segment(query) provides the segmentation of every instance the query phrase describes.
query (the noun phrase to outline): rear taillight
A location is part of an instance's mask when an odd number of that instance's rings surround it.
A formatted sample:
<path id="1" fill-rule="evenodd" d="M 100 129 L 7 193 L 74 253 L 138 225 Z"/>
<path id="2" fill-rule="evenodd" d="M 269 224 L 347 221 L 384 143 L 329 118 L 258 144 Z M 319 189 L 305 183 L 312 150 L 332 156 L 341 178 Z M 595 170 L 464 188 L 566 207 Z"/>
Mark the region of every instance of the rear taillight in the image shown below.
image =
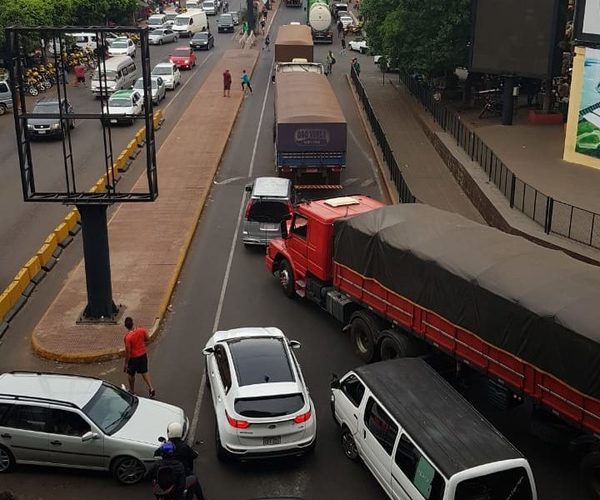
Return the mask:
<path id="1" fill-rule="evenodd" d="M 312 416 L 312 412 L 310 409 L 309 411 L 303 414 L 299 415 L 294 418 L 294 422 L 298 424 L 304 423 L 308 421 L 311 417 Z"/>
<path id="2" fill-rule="evenodd" d="M 252 209 L 253 201 L 251 198 L 248 202 L 245 213 L 245 219 L 249 219 L 251 210 Z"/>
<path id="3" fill-rule="evenodd" d="M 231 417 L 226 413 L 226 416 L 229 423 L 232 427 L 240 429 L 244 429 L 248 428 L 250 424 L 248 421 L 240 420 L 235 419 Z"/>

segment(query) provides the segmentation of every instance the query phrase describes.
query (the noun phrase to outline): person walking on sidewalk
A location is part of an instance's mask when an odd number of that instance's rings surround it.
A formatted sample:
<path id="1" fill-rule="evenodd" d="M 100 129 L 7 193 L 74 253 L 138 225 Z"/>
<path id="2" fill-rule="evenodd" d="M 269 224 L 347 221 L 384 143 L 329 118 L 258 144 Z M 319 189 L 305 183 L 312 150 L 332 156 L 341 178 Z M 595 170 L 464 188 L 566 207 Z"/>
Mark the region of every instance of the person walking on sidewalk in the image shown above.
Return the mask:
<path id="1" fill-rule="evenodd" d="M 359 77 L 361 69 L 360 64 L 357 59 L 358 58 L 353 58 L 352 61 L 351 65 L 352 69 L 354 69 L 355 72 L 357 77 Z"/>
<path id="2" fill-rule="evenodd" d="M 261 34 L 265 35 L 266 19 L 264 17 L 260 20 Z"/>
<path id="3" fill-rule="evenodd" d="M 232 77 L 230 72 L 229 69 L 226 69 L 223 74 L 223 84 L 224 92 L 223 96 L 226 97 L 230 97 L 230 92 L 232 80 Z"/>
<path id="4" fill-rule="evenodd" d="M 329 50 L 326 58 L 327 68 L 327 74 L 331 74 L 332 72 L 333 66 L 336 62 L 336 60 L 331 50 Z"/>
<path id="5" fill-rule="evenodd" d="M 74 70 L 76 78 L 76 86 L 79 87 L 81 83 L 84 87 L 86 86 L 85 77 L 85 66 L 80 62 L 82 61 L 77 61 L 76 66 L 75 64 Z"/>
<path id="6" fill-rule="evenodd" d="M 342 38 L 341 41 L 341 46 L 342 48 L 340 52 L 340 55 L 345 56 L 346 54 L 346 42 L 345 38 Z"/>
<path id="7" fill-rule="evenodd" d="M 246 95 L 246 91 L 245 93 L 246 87 L 250 92 L 251 95 L 253 92 L 252 90 L 250 76 L 247 74 L 246 70 L 243 70 L 241 77 L 240 77 L 242 89 L 244 93 L 244 95 Z"/>
<path id="8" fill-rule="evenodd" d="M 124 370 L 128 376 L 129 389 L 131 393 L 135 393 L 135 377 L 137 372 L 141 375 L 148 388 L 150 398 L 155 398 L 155 390 L 152 384 L 148 370 L 148 361 L 145 343 L 149 341 L 148 332 L 142 327 L 134 328 L 134 323 L 132 317 L 127 317 L 124 322 L 124 326 L 128 331 L 124 337 L 125 351 L 125 359 Z"/>
<path id="9" fill-rule="evenodd" d="M 268 51 L 270 51 L 270 38 L 269 34 L 267 34 L 264 41 L 264 45 L 263 49 L 267 48 L 265 49 Z"/>

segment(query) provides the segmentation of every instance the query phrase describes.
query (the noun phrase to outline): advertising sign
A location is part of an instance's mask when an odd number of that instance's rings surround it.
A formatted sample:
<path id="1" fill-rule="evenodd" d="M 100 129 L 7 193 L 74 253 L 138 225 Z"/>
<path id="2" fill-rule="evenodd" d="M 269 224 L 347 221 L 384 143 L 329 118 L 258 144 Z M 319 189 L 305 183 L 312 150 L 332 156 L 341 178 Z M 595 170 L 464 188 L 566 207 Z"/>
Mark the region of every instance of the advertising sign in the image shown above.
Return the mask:
<path id="1" fill-rule="evenodd" d="M 575 24 L 575 39 L 578 45 L 593 44 L 600 44 L 600 0 L 577 0 Z"/>

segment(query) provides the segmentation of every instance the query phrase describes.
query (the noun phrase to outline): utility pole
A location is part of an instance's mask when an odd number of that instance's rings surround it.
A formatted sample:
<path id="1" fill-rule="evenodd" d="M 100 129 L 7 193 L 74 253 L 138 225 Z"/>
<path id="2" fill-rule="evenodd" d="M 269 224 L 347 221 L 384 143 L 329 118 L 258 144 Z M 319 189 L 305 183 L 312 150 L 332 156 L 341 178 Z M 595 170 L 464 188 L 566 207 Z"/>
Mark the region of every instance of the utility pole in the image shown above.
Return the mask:
<path id="1" fill-rule="evenodd" d="M 254 1 L 252 0 L 247 0 L 246 4 L 247 8 L 247 18 L 249 33 L 254 31 L 255 22 L 254 15 Z"/>

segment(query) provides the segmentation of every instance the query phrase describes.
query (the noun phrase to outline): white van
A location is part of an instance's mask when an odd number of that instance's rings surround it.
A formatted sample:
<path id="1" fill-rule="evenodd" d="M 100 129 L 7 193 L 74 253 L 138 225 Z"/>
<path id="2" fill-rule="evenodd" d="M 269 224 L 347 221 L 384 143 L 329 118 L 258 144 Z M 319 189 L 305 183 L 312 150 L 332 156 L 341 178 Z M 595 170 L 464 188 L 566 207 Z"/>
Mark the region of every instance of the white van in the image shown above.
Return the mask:
<path id="1" fill-rule="evenodd" d="M 187 12 L 179 14 L 175 19 L 172 30 L 176 32 L 183 37 L 190 37 L 196 33 L 204 30 L 208 30 L 208 20 L 205 12 L 201 10 L 188 10 Z"/>
<path id="2" fill-rule="evenodd" d="M 105 64 L 106 74 L 106 78 L 104 81 L 104 65 L 100 65 L 94 72 L 91 81 L 91 89 L 96 97 L 100 97 L 101 93 L 100 88 L 101 83 L 106 86 L 103 90 L 108 96 L 118 90 L 127 89 L 134 85 L 138 77 L 138 69 L 135 62 L 130 56 L 123 55 L 121 56 L 116 56 L 106 60 Z"/>
<path id="3" fill-rule="evenodd" d="M 147 23 L 148 28 L 153 29 L 159 29 L 165 27 L 165 23 L 167 22 L 167 16 L 164 14 L 156 14 L 152 15 L 148 18 Z"/>
<path id="4" fill-rule="evenodd" d="M 390 498 L 396 500 L 490 500 L 494 499 L 537 500 L 536 488 L 530 466 L 526 458 L 436 372 L 421 358 L 401 358 L 363 366 L 350 372 L 338 381 L 335 377 L 331 384 L 331 403 L 333 415 L 341 430 L 343 448 L 347 457 L 354 460 L 361 458 Z"/>
<path id="5" fill-rule="evenodd" d="M 186 8 L 187 10 L 192 9 L 202 9 L 202 0 L 186 0 Z"/>
<path id="6" fill-rule="evenodd" d="M 66 35 L 71 38 L 75 44 L 80 48 L 85 50 L 86 49 L 95 50 L 97 47 L 97 39 L 96 34 L 92 33 L 74 33 Z"/>
<path id="7" fill-rule="evenodd" d="M 202 3 L 202 8 L 204 12 L 208 15 L 216 15 L 218 9 L 216 0 L 204 0 Z"/>

